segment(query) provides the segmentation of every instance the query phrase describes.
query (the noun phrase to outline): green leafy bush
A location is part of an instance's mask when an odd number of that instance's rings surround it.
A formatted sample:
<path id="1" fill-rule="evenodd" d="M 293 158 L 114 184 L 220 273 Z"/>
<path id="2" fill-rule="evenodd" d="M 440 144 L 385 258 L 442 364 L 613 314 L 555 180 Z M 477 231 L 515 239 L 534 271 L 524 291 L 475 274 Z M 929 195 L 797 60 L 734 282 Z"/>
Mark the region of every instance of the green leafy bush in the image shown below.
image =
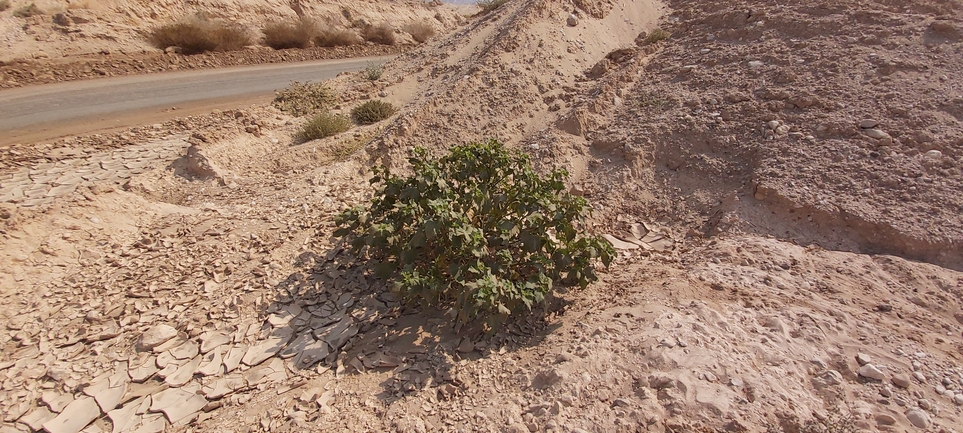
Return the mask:
<path id="1" fill-rule="evenodd" d="M 148 37 L 149 41 L 156 47 L 160 49 L 171 47 L 180 47 L 183 54 L 195 54 L 212 51 L 228 51 L 237 50 L 252 44 L 252 38 L 248 30 L 237 24 L 199 19 L 193 19 L 187 21 L 169 24 L 154 28 Z"/>
<path id="2" fill-rule="evenodd" d="M 266 24 L 262 30 L 265 36 L 264 41 L 266 45 L 277 50 L 295 48 L 306 48 L 310 47 L 312 40 L 318 33 L 318 27 L 314 22 L 308 19 L 300 19 L 299 21 L 291 23 L 281 22 L 273 22 Z"/>
<path id="3" fill-rule="evenodd" d="M 329 113 L 330 112 L 321 112 L 308 120 L 296 137 L 297 141 L 304 142 L 329 137 L 346 131 L 350 129 L 352 125 L 349 119 L 343 116 Z"/>
<path id="4" fill-rule="evenodd" d="M 335 103 L 337 99 L 335 93 L 322 83 L 306 83 L 294 82 L 287 88 L 276 92 L 273 104 L 277 108 L 294 116 L 303 116 L 315 113 L 326 109 Z"/>
<path id="5" fill-rule="evenodd" d="M 481 8 L 483 13 L 488 13 L 500 7 L 509 0 L 479 0 L 476 4 Z"/>
<path id="6" fill-rule="evenodd" d="M 593 266 L 598 258 L 608 267 L 615 253 L 611 246 L 601 238 L 581 235 L 579 229 L 586 213 L 587 201 L 566 192 L 564 182 L 568 173 L 557 169 L 542 178 L 532 168 L 528 156 L 507 149 L 496 140 L 453 147 L 449 154 L 437 159 L 423 148 L 416 149 L 410 159 L 414 174 L 405 178 L 393 174 L 385 167 L 378 167 L 371 182 L 379 186 L 368 208 L 357 207 L 338 216 L 335 235 L 347 238 L 356 253 L 369 255 L 376 276 L 394 279 L 394 289 L 409 302 L 445 308 L 462 324 L 483 317 L 493 324 L 514 313 L 530 310 L 551 292 L 555 281 L 565 279 L 582 287 L 597 279 Z"/>
<path id="7" fill-rule="evenodd" d="M 387 102 L 379 100 L 370 100 L 359 106 L 354 108 L 351 112 L 352 119 L 359 125 L 366 125 L 373 124 L 388 118 L 398 111 L 393 105 Z"/>

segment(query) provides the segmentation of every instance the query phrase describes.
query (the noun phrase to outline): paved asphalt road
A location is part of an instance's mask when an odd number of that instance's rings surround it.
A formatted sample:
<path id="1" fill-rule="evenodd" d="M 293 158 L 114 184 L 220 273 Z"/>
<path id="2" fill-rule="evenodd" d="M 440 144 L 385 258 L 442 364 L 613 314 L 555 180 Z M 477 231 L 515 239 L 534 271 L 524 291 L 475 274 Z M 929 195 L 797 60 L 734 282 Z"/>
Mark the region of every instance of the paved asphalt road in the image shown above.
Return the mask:
<path id="1" fill-rule="evenodd" d="M 39 141 L 64 135 L 86 133 L 94 130 L 132 126 L 137 123 L 152 123 L 179 115 L 196 114 L 176 110 L 171 114 L 171 107 L 192 106 L 209 110 L 215 108 L 214 101 L 221 105 L 233 102 L 261 100 L 294 81 L 315 82 L 332 78 L 341 72 L 362 70 L 371 63 L 383 63 L 392 57 L 370 57 L 364 58 L 250 66 L 208 70 L 199 70 L 77 81 L 4 90 L 0 90 L 0 142 L 7 143 L 30 139 Z"/>

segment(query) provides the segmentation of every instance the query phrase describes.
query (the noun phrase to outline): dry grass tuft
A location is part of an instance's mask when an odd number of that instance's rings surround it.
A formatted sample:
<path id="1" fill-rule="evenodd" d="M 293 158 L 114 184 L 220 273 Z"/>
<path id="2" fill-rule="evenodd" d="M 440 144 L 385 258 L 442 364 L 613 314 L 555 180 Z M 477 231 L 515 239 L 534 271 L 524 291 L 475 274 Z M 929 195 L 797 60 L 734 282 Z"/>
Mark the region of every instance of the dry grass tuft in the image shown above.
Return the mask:
<path id="1" fill-rule="evenodd" d="M 278 50 L 282 49 L 299 48 L 306 48 L 310 47 L 312 40 L 318 33 L 318 27 L 312 20 L 306 19 L 301 19 L 294 23 L 275 22 L 267 24 L 262 30 L 265 36 L 264 41 L 266 45 Z"/>
<path id="2" fill-rule="evenodd" d="M 326 109 L 332 105 L 337 101 L 337 97 L 333 91 L 321 83 L 306 83 L 294 82 L 287 88 L 277 92 L 273 104 L 277 108 L 294 116 L 302 116 L 312 114 Z"/>
<path id="3" fill-rule="evenodd" d="M 476 4 L 482 9 L 482 13 L 488 13 L 500 7 L 505 4 L 509 0 L 478 0 Z"/>
<path id="4" fill-rule="evenodd" d="M 44 13 L 35 3 L 31 3 L 14 11 L 13 14 L 15 17 L 22 18 L 26 18 L 34 16 L 43 15 Z"/>
<path id="5" fill-rule="evenodd" d="M 370 125 L 391 117 L 398 110 L 393 105 L 387 102 L 379 100 L 370 100 L 359 106 L 354 108 L 351 112 L 352 119 L 359 125 Z"/>
<path id="6" fill-rule="evenodd" d="M 669 38 L 670 34 L 666 31 L 660 28 L 656 28 L 647 35 L 643 41 L 643 45 L 647 45 L 654 44 L 661 41 Z"/>
<path id="7" fill-rule="evenodd" d="M 319 32 L 314 39 L 315 46 L 320 47 L 327 47 L 348 46 L 360 44 L 362 41 L 361 37 L 354 32 L 347 30 L 325 30 Z"/>
<path id="8" fill-rule="evenodd" d="M 302 128 L 295 137 L 298 142 L 305 142 L 318 139 L 330 137 L 346 131 L 350 129 L 352 125 L 350 120 L 343 116 L 329 113 L 330 112 L 321 112 L 312 117 Z"/>
<path id="9" fill-rule="evenodd" d="M 437 34 L 434 28 L 429 23 L 421 21 L 423 22 L 418 22 L 410 23 L 405 26 L 404 30 L 411 35 L 414 40 L 419 43 L 423 43 Z"/>
<path id="10" fill-rule="evenodd" d="M 362 30 L 362 36 L 364 40 L 383 45 L 394 45 L 396 42 L 395 32 L 393 28 L 385 22 L 378 25 L 371 25 L 365 26 Z"/>
<path id="11" fill-rule="evenodd" d="M 237 50 L 252 44 L 252 38 L 248 31 L 240 25 L 216 21 L 210 21 L 198 19 L 165 25 L 155 28 L 148 37 L 151 44 L 160 49 L 165 49 L 169 47 L 180 47 L 183 54 L 195 54 L 212 51 L 228 51 Z"/>

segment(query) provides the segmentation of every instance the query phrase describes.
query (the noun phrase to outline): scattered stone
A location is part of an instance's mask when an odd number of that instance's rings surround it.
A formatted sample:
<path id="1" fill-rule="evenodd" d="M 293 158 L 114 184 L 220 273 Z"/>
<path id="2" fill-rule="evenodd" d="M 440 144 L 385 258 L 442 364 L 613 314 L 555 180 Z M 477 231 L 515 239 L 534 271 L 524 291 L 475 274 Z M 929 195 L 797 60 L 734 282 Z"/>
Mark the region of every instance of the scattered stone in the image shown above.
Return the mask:
<path id="1" fill-rule="evenodd" d="M 97 403 L 93 398 L 87 397 L 82 397 L 75 400 L 71 403 L 55 418 L 43 424 L 43 429 L 49 433 L 78 433 L 94 420 L 100 416 L 101 412 Z"/>
<path id="2" fill-rule="evenodd" d="M 891 415 L 887 414 L 876 414 L 875 419 L 879 425 L 885 426 L 896 425 L 897 419 Z"/>
<path id="3" fill-rule="evenodd" d="M 141 337 L 136 346 L 137 351 L 144 351 L 151 350 L 160 345 L 172 339 L 177 336 L 177 330 L 168 325 L 160 324 L 148 329 Z"/>
<path id="4" fill-rule="evenodd" d="M 879 122 L 873 119 L 864 119 L 859 122 L 859 127 L 862 129 L 868 129 L 877 127 L 879 124 Z"/>
<path id="5" fill-rule="evenodd" d="M 573 14 L 570 14 L 567 19 L 567 25 L 571 27 L 573 27 L 577 26 L 579 21 L 577 16 Z"/>
<path id="6" fill-rule="evenodd" d="M 877 129 L 867 129 L 863 131 L 868 137 L 878 140 L 881 140 L 887 138 L 891 138 L 889 134 L 881 130 Z"/>
<path id="7" fill-rule="evenodd" d="M 43 424 L 51 420 L 56 417 L 56 414 L 52 412 L 45 407 L 41 406 L 28 414 L 20 418 L 18 421 L 27 425 L 34 431 L 38 431 L 42 429 Z"/>
<path id="8" fill-rule="evenodd" d="M 170 352 L 176 359 L 181 360 L 191 359 L 198 355 L 199 351 L 199 347 L 197 343 L 193 341 L 187 341 L 181 345 L 171 350 Z"/>
<path id="9" fill-rule="evenodd" d="M 235 370 L 240 364 L 249 347 L 242 345 L 238 345 L 230 348 L 225 356 L 223 362 L 225 368 L 225 372 L 229 373 Z"/>
<path id="10" fill-rule="evenodd" d="M 924 157 L 928 159 L 934 160 L 938 160 L 942 158 L 943 156 L 942 152 L 938 150 L 931 150 L 924 153 Z"/>
<path id="11" fill-rule="evenodd" d="M 179 387 L 188 383 L 193 377 L 201 361 L 201 356 L 196 356 L 192 360 L 181 366 L 172 374 L 165 378 L 166 383 L 173 387 Z"/>
<path id="12" fill-rule="evenodd" d="M 42 392 L 41 398 L 42 402 L 48 406 L 50 410 L 56 413 L 61 413 L 68 405 L 74 401 L 73 396 L 69 394 L 62 394 L 52 391 Z"/>
<path id="13" fill-rule="evenodd" d="M 892 383 L 896 386 L 903 389 L 908 389 L 911 383 L 910 378 L 905 374 L 898 374 L 893 376 Z"/>
<path id="14" fill-rule="evenodd" d="M 908 411 L 907 410 L 906 415 L 907 419 L 916 427 L 924 429 L 929 427 L 931 423 L 929 416 L 923 410 L 919 409 L 912 409 Z"/>
<path id="15" fill-rule="evenodd" d="M 232 338 L 225 333 L 217 332 L 209 332 L 201 335 L 200 338 L 201 342 L 200 353 L 206 354 L 218 347 L 231 342 Z"/>
<path id="16" fill-rule="evenodd" d="M 870 356 L 866 354 L 862 353 L 858 353 L 856 356 L 856 360 L 858 364 L 858 365 L 863 366 L 872 362 L 872 360 Z"/>
<path id="17" fill-rule="evenodd" d="M 914 379 L 921 383 L 925 383 L 926 379 L 924 375 L 919 371 L 914 371 L 913 374 Z"/>
<path id="18" fill-rule="evenodd" d="M 119 374 L 115 374 L 113 378 L 106 378 L 85 388 L 83 392 L 89 396 L 93 397 L 104 413 L 115 409 L 126 393 L 128 380 L 125 370 Z M 111 386 L 112 381 L 116 384 Z"/>
<path id="19" fill-rule="evenodd" d="M 760 61 L 749 61 L 748 64 L 749 68 L 754 69 L 764 66 L 764 62 Z"/>
<path id="20" fill-rule="evenodd" d="M 474 351 L 474 344 L 469 338 L 465 337 L 461 341 L 456 350 L 461 353 L 469 353 Z"/>
<path id="21" fill-rule="evenodd" d="M 963 393 L 959 393 L 961 394 L 956 394 L 953 399 L 953 402 L 957 405 L 963 405 Z"/>
<path id="22" fill-rule="evenodd" d="M 884 373 L 878 368 L 872 364 L 866 364 L 859 368 L 857 372 L 859 376 L 879 381 L 883 381 L 886 377 Z"/>

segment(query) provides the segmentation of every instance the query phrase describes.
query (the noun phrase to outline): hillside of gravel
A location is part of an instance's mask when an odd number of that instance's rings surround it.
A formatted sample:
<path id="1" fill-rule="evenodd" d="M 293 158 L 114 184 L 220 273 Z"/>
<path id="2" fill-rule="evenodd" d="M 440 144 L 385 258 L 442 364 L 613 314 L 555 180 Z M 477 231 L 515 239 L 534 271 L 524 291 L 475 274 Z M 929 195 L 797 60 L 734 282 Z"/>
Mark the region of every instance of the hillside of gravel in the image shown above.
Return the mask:
<path id="1" fill-rule="evenodd" d="M 245 107 L 104 135 L 13 147 L 0 175 L 0 319 L 0 432 L 159 431 L 809 432 L 824 431 L 959 432 L 963 422 L 963 123 L 963 31 L 958 0 L 802 2 L 778 5 L 758 0 L 575 0 L 510 0 L 501 7 L 398 57 L 373 81 L 365 73 L 345 74 L 327 83 L 339 95 L 332 112 L 345 113 L 367 100 L 382 99 L 400 108 L 389 120 L 304 144 L 294 139 L 305 120 L 270 106 Z M 333 236 L 335 215 L 370 198 L 369 176 L 376 163 L 405 171 L 409 150 L 419 145 L 437 151 L 493 136 L 530 155 L 539 168 L 562 167 L 570 171 L 569 188 L 592 204 L 590 232 L 608 236 L 620 255 L 586 290 L 562 287 L 548 304 L 494 332 L 454 326 L 444 312 L 405 306 Z"/>

